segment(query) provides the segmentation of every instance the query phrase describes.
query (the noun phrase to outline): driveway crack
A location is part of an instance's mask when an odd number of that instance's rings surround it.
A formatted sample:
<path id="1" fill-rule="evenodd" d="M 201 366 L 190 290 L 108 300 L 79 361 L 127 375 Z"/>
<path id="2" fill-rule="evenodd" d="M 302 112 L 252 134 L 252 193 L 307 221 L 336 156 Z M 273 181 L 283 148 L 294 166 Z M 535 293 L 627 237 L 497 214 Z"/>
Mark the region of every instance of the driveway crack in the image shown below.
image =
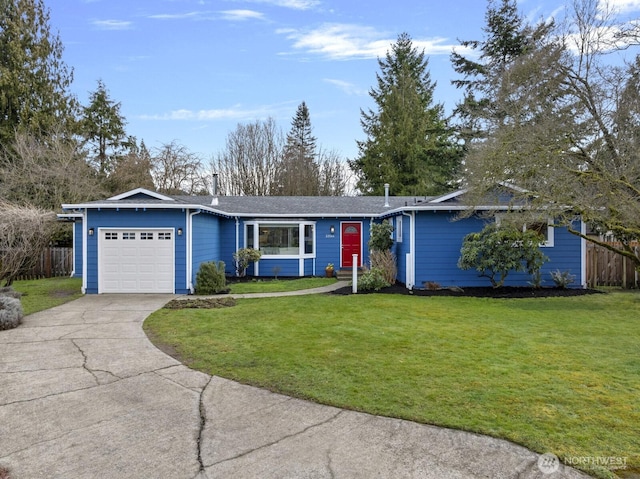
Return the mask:
<path id="1" fill-rule="evenodd" d="M 202 445 L 203 435 L 204 429 L 206 425 L 206 408 L 204 404 L 204 396 L 205 392 L 213 379 L 213 376 L 210 376 L 206 385 L 202 389 L 199 396 L 199 410 L 200 422 L 198 435 L 197 442 L 197 457 L 201 474 L 206 478 L 206 472 L 204 463 L 202 457 Z"/>
<path id="2" fill-rule="evenodd" d="M 100 381 L 94 370 L 90 369 L 87 365 L 88 357 L 82 348 L 78 345 L 74 339 L 70 339 L 71 343 L 75 346 L 82 355 L 83 359 L 83 362 L 82 367 L 88 372 L 92 375 L 96 383 L 96 385 L 100 385 Z"/>
<path id="3" fill-rule="evenodd" d="M 271 442 L 241 453 L 235 456 L 219 461 L 207 466 L 208 467 L 223 463 L 244 457 L 262 449 L 271 447 L 291 438 L 301 435 L 314 428 L 322 426 L 331 422 L 338 418 L 344 411 L 340 410 L 335 414 L 325 420 L 315 424 L 310 425 L 299 431 L 282 437 L 275 441 Z"/>

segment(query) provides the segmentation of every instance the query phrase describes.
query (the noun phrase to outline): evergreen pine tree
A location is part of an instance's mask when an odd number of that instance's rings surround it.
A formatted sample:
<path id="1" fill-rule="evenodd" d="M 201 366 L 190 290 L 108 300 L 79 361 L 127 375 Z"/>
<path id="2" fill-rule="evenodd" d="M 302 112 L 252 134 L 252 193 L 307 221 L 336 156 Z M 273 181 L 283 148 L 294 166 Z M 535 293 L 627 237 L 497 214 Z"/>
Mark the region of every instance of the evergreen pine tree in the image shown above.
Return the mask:
<path id="1" fill-rule="evenodd" d="M 288 196 L 315 196 L 319 194 L 319 170 L 316 160 L 317 153 L 316 140 L 312 133 L 312 129 L 308 107 L 304 101 L 299 106 L 293 119 L 291 129 L 287 136 L 282 159 L 279 169 L 277 194 Z"/>
<path id="2" fill-rule="evenodd" d="M 361 111 L 361 124 L 368 139 L 358 142 L 359 156 L 349 164 L 358 177 L 358 188 L 365 194 L 381 195 L 384 191 L 384 184 L 389 182 L 393 195 L 427 195 L 444 193 L 450 188 L 461 159 L 461 150 L 454 139 L 445 119 L 442 105 L 434 103 L 433 93 L 436 85 L 431 79 L 425 54 L 415 48 L 409 35 L 403 32 L 384 59 L 378 59 L 380 73 L 376 74 L 378 88 L 372 88 L 370 94 L 377 106 L 377 110 Z"/>
<path id="3" fill-rule="evenodd" d="M 28 132 L 33 135 L 44 137 L 63 128 L 69 131 L 72 127 L 77 102 L 68 91 L 73 78 L 72 71 L 62 61 L 63 46 L 58 35 L 52 35 L 49 24 L 49 11 L 42 0 L 3 0 L 0 4 L 0 143 L 6 145 L 12 142 L 16 132 Z"/>
<path id="4" fill-rule="evenodd" d="M 110 173 L 115 165 L 117 155 L 121 153 L 126 144 L 125 120 L 120 111 L 120 104 L 110 99 L 108 91 L 103 82 L 99 79 L 97 90 L 91 93 L 89 105 L 82 108 L 82 118 L 80 122 L 80 130 L 82 135 L 91 146 L 95 166 L 102 177 Z"/>

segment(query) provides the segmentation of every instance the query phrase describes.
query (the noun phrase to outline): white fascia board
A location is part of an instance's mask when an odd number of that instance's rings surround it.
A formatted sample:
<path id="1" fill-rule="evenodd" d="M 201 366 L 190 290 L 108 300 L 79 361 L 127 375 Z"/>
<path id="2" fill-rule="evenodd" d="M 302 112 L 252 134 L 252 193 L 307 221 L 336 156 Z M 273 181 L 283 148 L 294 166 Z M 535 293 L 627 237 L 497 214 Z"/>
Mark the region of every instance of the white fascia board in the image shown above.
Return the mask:
<path id="1" fill-rule="evenodd" d="M 175 199 L 165 195 L 143 188 L 136 188 L 136 189 L 128 191 L 118 195 L 108 198 L 108 200 L 113 200 L 115 201 L 129 198 L 138 194 L 143 194 L 159 200 L 175 202 Z"/>
<path id="2" fill-rule="evenodd" d="M 199 204 L 194 204 L 174 203 L 170 204 L 148 203 L 128 203 L 124 204 L 104 203 L 89 203 L 87 204 L 62 204 L 62 210 L 71 210 L 71 211 L 83 209 L 99 210 L 102 209 L 129 210 L 141 209 L 145 210 L 161 209 L 200 210 L 226 217 L 231 217 L 231 214 L 226 212 Z"/>
<path id="3" fill-rule="evenodd" d="M 498 205 L 484 205 L 471 207 L 463 205 L 450 205 L 426 204 L 428 205 L 405 206 L 383 213 L 379 216 L 391 216 L 400 214 L 407 211 L 457 211 L 472 210 L 476 211 L 507 210 L 518 210 L 525 209 L 528 207 L 520 206 Z"/>
<path id="4" fill-rule="evenodd" d="M 67 213 L 63 214 L 58 214 L 56 215 L 58 219 L 62 220 L 83 218 L 83 215 L 80 213 Z"/>
<path id="5" fill-rule="evenodd" d="M 440 203 L 444 202 L 462 195 L 468 192 L 468 189 L 463 189 L 445 195 L 432 200 L 428 202 L 429 204 Z"/>
<path id="6" fill-rule="evenodd" d="M 225 212 L 221 214 L 231 217 L 246 218 L 259 218 L 288 219 L 315 218 L 376 218 L 381 216 L 387 212 L 380 213 L 376 212 L 374 213 L 370 212 L 366 213 L 343 213 L 337 214 L 333 212 L 323 213 L 290 213 L 285 214 L 263 213 L 247 213 L 245 212 L 241 213 Z"/>

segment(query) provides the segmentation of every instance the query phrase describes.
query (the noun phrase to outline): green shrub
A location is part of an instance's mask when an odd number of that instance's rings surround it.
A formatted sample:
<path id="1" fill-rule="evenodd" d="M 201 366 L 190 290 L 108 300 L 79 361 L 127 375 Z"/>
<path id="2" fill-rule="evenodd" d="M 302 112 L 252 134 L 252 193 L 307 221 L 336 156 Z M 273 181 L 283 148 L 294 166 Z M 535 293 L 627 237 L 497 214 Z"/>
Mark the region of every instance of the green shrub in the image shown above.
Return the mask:
<path id="1" fill-rule="evenodd" d="M 533 230 L 522 231 L 512 227 L 499 227 L 494 224 L 489 224 L 480 232 L 472 233 L 465 236 L 461 250 L 461 255 L 458 262 L 458 267 L 465 270 L 474 268 L 479 272 L 479 276 L 488 278 L 494 288 L 501 287 L 510 271 L 526 271 L 534 277 L 548 258 L 540 251 L 539 246 L 545 239 L 540 234 Z"/>
<path id="2" fill-rule="evenodd" d="M 391 235 L 393 231 L 393 225 L 387 221 L 382 221 L 384 222 L 371 224 L 370 237 L 368 244 L 370 250 L 385 251 L 391 249 L 393 242 Z"/>
<path id="3" fill-rule="evenodd" d="M 385 287 L 390 286 L 390 284 L 385 278 L 385 272 L 380 268 L 374 267 L 367 271 L 362 274 L 358 279 L 358 289 L 364 291 L 378 291 Z"/>
<path id="4" fill-rule="evenodd" d="M 251 248 L 243 248 L 233 253 L 233 258 L 235 263 L 236 271 L 237 276 L 244 277 L 246 274 L 246 270 L 251 262 L 255 262 L 259 260 L 261 256 L 261 251 Z"/>
<path id="5" fill-rule="evenodd" d="M 195 286 L 196 294 L 201 295 L 205 295 L 227 293 L 230 289 L 226 287 L 225 264 L 222 260 L 217 262 L 208 262 L 202 263 L 196 277 L 196 284 Z"/>

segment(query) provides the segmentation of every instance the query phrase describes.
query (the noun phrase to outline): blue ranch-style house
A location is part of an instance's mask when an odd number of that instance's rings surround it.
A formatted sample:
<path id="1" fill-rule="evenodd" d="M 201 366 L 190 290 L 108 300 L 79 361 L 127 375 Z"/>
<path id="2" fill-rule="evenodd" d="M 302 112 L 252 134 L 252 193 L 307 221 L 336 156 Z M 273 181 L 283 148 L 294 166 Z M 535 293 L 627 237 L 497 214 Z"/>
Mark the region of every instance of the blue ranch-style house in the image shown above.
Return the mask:
<path id="1" fill-rule="evenodd" d="M 444 286 L 489 286 L 489 282 L 473 270 L 461 270 L 457 266 L 463 239 L 468 233 L 481 230 L 488 220 L 476 214 L 460 219 L 458 214 L 468 207 L 463 204 L 464 190 L 437 197 L 422 198 L 389 196 L 323 197 L 180 196 L 166 195 L 143 189 L 136 189 L 107 199 L 78 204 L 63 204 L 63 218 L 74 221 L 74 275 L 83 277 L 83 293 L 194 293 L 196 274 L 202 262 L 223 260 L 228 275 L 236 274 L 232 254 L 240 248 L 251 247 L 262 251 L 262 258 L 250 267 L 247 273 L 256 276 L 321 276 L 330 262 L 338 269 L 352 269 L 355 253 L 358 267 L 367 264 L 370 225 L 375 222 L 390 221 L 394 227 L 393 239 L 398 268 L 398 280 L 409 288 L 420 287 L 427 281 Z M 540 246 L 549 260 L 543 267 L 542 276 L 548 279 L 550 270 L 568 271 L 577 277 L 573 286 L 586 286 L 585 241 L 549 221 L 537 227 L 547 238 Z M 526 273 L 511 273 L 505 285 L 528 286 L 531 279 Z M 476 210 L 507 209 L 507 206 L 487 205 Z M 584 224 L 575 224 L 578 229 L 584 231 Z"/>

